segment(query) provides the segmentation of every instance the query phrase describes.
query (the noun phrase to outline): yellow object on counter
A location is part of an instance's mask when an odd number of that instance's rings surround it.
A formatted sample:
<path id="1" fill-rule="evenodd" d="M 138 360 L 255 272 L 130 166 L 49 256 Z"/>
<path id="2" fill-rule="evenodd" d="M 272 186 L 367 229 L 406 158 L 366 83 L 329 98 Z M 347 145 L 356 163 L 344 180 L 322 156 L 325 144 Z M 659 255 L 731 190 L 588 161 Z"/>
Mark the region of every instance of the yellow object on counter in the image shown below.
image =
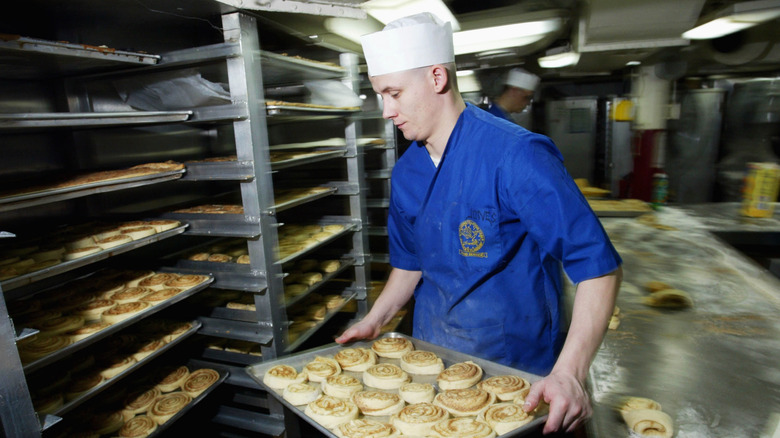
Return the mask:
<path id="1" fill-rule="evenodd" d="M 741 215 L 749 217 L 765 218 L 773 216 L 774 203 L 777 199 L 780 184 L 780 165 L 773 163 L 748 163 L 748 167 L 743 186 L 743 199 L 740 211 Z"/>

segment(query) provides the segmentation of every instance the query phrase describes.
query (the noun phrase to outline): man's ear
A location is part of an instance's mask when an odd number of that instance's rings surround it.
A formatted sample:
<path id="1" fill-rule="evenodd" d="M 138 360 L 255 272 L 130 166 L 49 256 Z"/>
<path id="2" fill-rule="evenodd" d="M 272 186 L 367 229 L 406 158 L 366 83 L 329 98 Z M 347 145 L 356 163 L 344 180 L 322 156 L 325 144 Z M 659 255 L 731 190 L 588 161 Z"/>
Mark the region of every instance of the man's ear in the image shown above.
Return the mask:
<path id="1" fill-rule="evenodd" d="M 434 89 L 436 93 L 440 93 L 446 90 L 448 86 L 449 82 L 449 74 L 447 69 L 442 65 L 438 64 L 432 66 L 430 71 L 432 75 L 432 82 Z"/>

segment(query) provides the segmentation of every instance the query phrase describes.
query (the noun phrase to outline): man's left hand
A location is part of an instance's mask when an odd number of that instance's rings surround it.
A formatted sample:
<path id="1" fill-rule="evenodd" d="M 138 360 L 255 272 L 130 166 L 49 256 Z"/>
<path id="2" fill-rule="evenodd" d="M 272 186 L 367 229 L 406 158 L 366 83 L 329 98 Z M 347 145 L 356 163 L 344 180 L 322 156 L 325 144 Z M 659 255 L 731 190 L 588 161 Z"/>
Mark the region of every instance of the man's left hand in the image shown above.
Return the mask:
<path id="1" fill-rule="evenodd" d="M 545 378 L 533 384 L 523 407 L 526 412 L 530 412 L 537 407 L 541 400 L 549 404 L 549 415 L 543 430 L 544 434 L 560 431 L 572 432 L 585 422 L 592 414 L 592 409 L 588 395 L 583 384 L 574 375 L 559 371 L 554 371 Z"/>

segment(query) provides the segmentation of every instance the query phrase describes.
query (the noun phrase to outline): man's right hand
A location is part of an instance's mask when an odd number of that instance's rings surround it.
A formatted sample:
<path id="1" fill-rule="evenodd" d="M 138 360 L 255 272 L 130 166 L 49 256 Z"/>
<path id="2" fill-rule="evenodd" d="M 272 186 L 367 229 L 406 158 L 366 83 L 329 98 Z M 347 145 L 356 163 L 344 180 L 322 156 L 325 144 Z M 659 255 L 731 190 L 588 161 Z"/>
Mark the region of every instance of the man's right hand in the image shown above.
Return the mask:
<path id="1" fill-rule="evenodd" d="M 380 333 L 380 326 L 365 319 L 363 319 L 346 330 L 342 335 L 335 339 L 336 342 L 342 344 L 353 340 L 370 339 L 376 338 Z"/>

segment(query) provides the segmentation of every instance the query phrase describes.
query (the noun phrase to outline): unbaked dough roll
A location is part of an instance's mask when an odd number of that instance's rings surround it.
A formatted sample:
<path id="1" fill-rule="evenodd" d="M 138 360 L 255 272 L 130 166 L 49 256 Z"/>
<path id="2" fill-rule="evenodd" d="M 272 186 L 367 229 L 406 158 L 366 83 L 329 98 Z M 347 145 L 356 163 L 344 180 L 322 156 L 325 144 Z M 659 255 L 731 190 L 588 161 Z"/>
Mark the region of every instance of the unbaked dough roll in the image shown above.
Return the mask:
<path id="1" fill-rule="evenodd" d="M 431 437 L 436 438 L 495 438 L 496 434 L 488 424 L 473 418 L 467 417 L 461 417 L 442 420 L 433 426 L 431 432 Z"/>
<path id="2" fill-rule="evenodd" d="M 413 350 L 414 348 L 413 344 L 408 339 L 400 337 L 387 337 L 374 341 L 371 348 L 379 357 L 394 358 L 400 358 L 405 354 Z"/>
<path id="3" fill-rule="evenodd" d="M 149 436 L 151 434 L 157 429 L 158 425 L 154 420 L 146 415 L 139 415 L 127 420 L 119 430 L 118 436 L 122 438 L 136 438 Z"/>
<path id="4" fill-rule="evenodd" d="M 170 419 L 180 411 L 188 404 L 192 401 L 192 397 L 182 392 L 174 392 L 162 395 L 156 399 L 146 414 L 159 425 L 161 425 Z"/>
<path id="5" fill-rule="evenodd" d="M 160 290 L 151 292 L 144 296 L 139 299 L 142 301 L 149 302 L 150 304 L 155 305 L 162 303 L 175 296 L 182 292 L 184 290 L 177 288 L 165 288 Z"/>
<path id="6" fill-rule="evenodd" d="M 154 235 L 156 232 L 154 227 L 148 226 L 140 226 L 142 227 L 128 228 L 121 228 L 122 233 L 129 236 L 134 240 L 137 240 Z"/>
<path id="7" fill-rule="evenodd" d="M 133 241 L 133 238 L 125 234 L 118 234 L 100 239 L 96 239 L 97 246 L 104 250 L 110 249 Z"/>
<path id="8" fill-rule="evenodd" d="M 409 375 L 398 366 L 390 363 L 380 363 L 371 366 L 363 372 L 363 381 L 365 385 L 375 388 L 382 389 L 398 389 L 404 384 L 411 381 Z"/>
<path id="9" fill-rule="evenodd" d="M 81 340 L 93 335 L 111 326 L 111 324 L 106 322 L 98 321 L 90 322 L 79 328 L 65 333 L 65 336 L 69 337 L 73 343 Z"/>
<path id="10" fill-rule="evenodd" d="M 648 398 L 638 397 L 628 397 L 623 400 L 618 409 L 622 414 L 631 410 L 644 409 L 648 409 L 661 410 L 662 408 L 660 404 L 654 400 Z"/>
<path id="11" fill-rule="evenodd" d="M 117 356 L 112 358 L 106 363 L 106 367 L 101 370 L 100 373 L 106 380 L 110 379 L 121 373 L 136 363 L 138 362 L 134 357 L 130 356 Z"/>
<path id="12" fill-rule="evenodd" d="M 457 389 L 462 389 L 471 387 L 481 380 L 483 372 L 479 365 L 471 361 L 457 363 L 452 365 L 439 374 L 437 378 L 437 382 L 440 390 Z"/>
<path id="13" fill-rule="evenodd" d="M 521 377 L 513 375 L 498 375 L 486 379 L 478 383 L 478 387 L 495 395 L 500 401 L 511 401 L 519 397 L 525 398 L 530 391 L 531 384 L 525 379 Z"/>
<path id="14" fill-rule="evenodd" d="M 137 286 L 152 288 L 154 291 L 163 289 L 167 287 L 176 287 L 174 286 L 166 286 L 165 283 L 174 280 L 180 276 L 178 274 L 170 273 L 157 273 L 140 281 Z"/>
<path id="15" fill-rule="evenodd" d="M 405 371 L 412 374 L 427 375 L 437 375 L 445 369 L 442 360 L 435 353 L 421 350 L 415 350 L 407 353 L 401 357 L 400 364 L 401 368 Z"/>
<path id="16" fill-rule="evenodd" d="M 84 317 L 86 321 L 100 321 L 102 313 L 114 307 L 117 303 L 110 299 L 97 299 L 76 307 L 69 313 Z"/>
<path id="17" fill-rule="evenodd" d="M 338 362 L 343 370 L 348 371 L 362 372 L 377 363 L 377 356 L 371 349 L 357 347 L 359 348 L 348 348 L 342 349 L 336 353 L 334 357 Z"/>
<path id="18" fill-rule="evenodd" d="M 321 393 L 320 389 L 306 383 L 293 383 L 285 386 L 283 393 L 283 398 L 293 405 L 298 406 L 309 404 L 318 398 Z"/>
<path id="19" fill-rule="evenodd" d="M 351 401 L 341 399 L 326 395 L 323 396 L 307 405 L 304 411 L 305 414 L 323 426 L 329 429 L 334 429 L 339 425 L 358 418 L 358 407 Z"/>
<path id="20" fill-rule="evenodd" d="M 38 337 L 31 341 L 19 345 L 19 351 L 20 357 L 23 363 L 29 363 L 49 355 L 70 345 L 72 340 L 65 336 L 51 336 L 49 337 Z"/>
<path id="21" fill-rule="evenodd" d="M 649 306 L 655 307 L 674 308 L 681 308 L 690 307 L 694 304 L 691 298 L 685 291 L 674 289 L 666 289 L 654 293 L 648 297 L 644 297 L 643 303 Z"/>
<path id="22" fill-rule="evenodd" d="M 72 260 L 84 257 L 101 251 L 102 249 L 97 246 L 89 246 L 81 248 L 70 249 L 66 251 L 63 257 L 64 260 Z"/>
<path id="23" fill-rule="evenodd" d="M 217 382 L 220 376 L 216 370 L 207 368 L 203 368 L 192 372 L 182 385 L 182 391 L 194 398 L 201 394 L 212 385 Z"/>
<path id="24" fill-rule="evenodd" d="M 322 261 L 319 265 L 319 268 L 325 273 L 331 273 L 337 271 L 340 267 L 341 265 L 339 260 L 324 260 L 326 261 Z"/>
<path id="25" fill-rule="evenodd" d="M 159 339 L 154 339 L 141 344 L 138 347 L 133 353 L 132 356 L 138 361 L 140 361 L 162 348 L 166 345 L 166 341 Z"/>
<path id="26" fill-rule="evenodd" d="M 118 304 L 122 304 L 131 302 L 138 301 L 147 295 L 153 292 L 152 288 L 137 286 L 135 287 L 131 287 L 120 290 L 112 294 L 109 299 L 114 301 Z"/>
<path id="27" fill-rule="evenodd" d="M 206 275 L 189 274 L 185 275 L 179 275 L 175 278 L 168 281 L 164 283 L 164 288 L 172 288 L 189 289 L 202 283 L 208 280 L 210 278 Z"/>
<path id="28" fill-rule="evenodd" d="M 321 384 L 322 391 L 327 395 L 339 398 L 348 399 L 354 394 L 362 390 L 364 385 L 357 378 L 344 374 L 338 374 L 326 378 Z"/>
<path id="29" fill-rule="evenodd" d="M 67 315 L 62 317 L 54 318 L 40 323 L 36 326 L 40 331 L 39 336 L 44 337 L 60 335 L 65 333 L 82 327 L 85 323 L 85 318 L 77 315 Z"/>
<path id="30" fill-rule="evenodd" d="M 354 394 L 352 398 L 353 402 L 357 405 L 363 415 L 370 416 L 385 416 L 392 415 L 400 411 L 405 405 L 399 394 L 379 391 L 362 391 Z"/>
<path id="31" fill-rule="evenodd" d="M 164 393 L 172 392 L 181 387 L 181 386 L 190 375 L 189 369 L 184 365 L 176 367 L 170 366 L 162 369 L 159 373 L 160 379 L 157 380 L 157 387 Z"/>
<path id="32" fill-rule="evenodd" d="M 409 383 L 402 385 L 399 389 L 399 393 L 405 402 L 411 404 L 424 402 L 428 403 L 432 403 L 435 396 L 435 389 L 432 384 L 426 383 Z"/>
<path id="33" fill-rule="evenodd" d="M 313 382 L 322 382 L 328 377 L 341 373 L 341 369 L 340 366 L 336 360 L 328 357 L 316 356 L 315 359 L 304 366 L 303 370 L 306 374 L 309 380 Z"/>
<path id="34" fill-rule="evenodd" d="M 523 410 L 521 406 L 515 403 L 507 402 L 497 403 L 489 407 L 482 413 L 478 417 L 478 419 L 486 422 L 498 435 L 502 435 L 510 431 L 518 428 L 532 421 L 534 417 Z"/>
<path id="35" fill-rule="evenodd" d="M 120 275 L 126 282 L 126 287 L 133 287 L 138 286 L 140 282 L 146 279 L 155 275 L 155 272 L 151 270 L 145 270 L 143 271 L 130 271 L 124 272 Z"/>
<path id="36" fill-rule="evenodd" d="M 307 379 L 307 374 L 303 372 L 299 374 L 292 366 L 281 364 L 268 369 L 264 375 L 262 382 L 272 389 L 285 389 L 288 385 L 296 383 L 304 383 Z"/>
<path id="37" fill-rule="evenodd" d="M 623 413 L 622 415 L 624 420 L 630 429 L 642 436 L 650 436 L 657 437 L 670 438 L 674 435 L 673 420 L 669 415 L 662 411 L 654 409 L 635 409 Z"/>
<path id="38" fill-rule="evenodd" d="M 60 393 L 56 393 L 41 397 L 36 397 L 32 400 L 35 411 L 40 414 L 52 414 L 61 408 L 64 404 L 64 396 Z"/>
<path id="39" fill-rule="evenodd" d="M 91 414 L 89 423 L 90 429 L 99 435 L 105 435 L 115 433 L 121 428 L 124 423 L 124 418 L 121 410 L 115 411 L 106 411 L 95 414 Z"/>
<path id="40" fill-rule="evenodd" d="M 340 438 L 394 438 L 400 436 L 398 431 L 394 426 L 369 419 L 356 419 L 338 426 L 334 433 Z"/>
<path id="41" fill-rule="evenodd" d="M 114 324 L 131 317 L 151 307 L 151 305 L 147 302 L 139 301 L 117 304 L 117 305 L 101 313 L 103 321 Z"/>
<path id="42" fill-rule="evenodd" d="M 436 395 L 433 403 L 445 409 L 452 415 L 456 417 L 476 416 L 481 413 L 496 401 L 495 395 L 479 388 L 474 387 L 472 388 L 446 390 Z"/>
<path id="43" fill-rule="evenodd" d="M 72 380 L 65 390 L 65 399 L 70 401 L 80 397 L 87 392 L 100 385 L 104 380 L 103 376 L 100 373 L 92 372 Z"/>
<path id="44" fill-rule="evenodd" d="M 148 225 L 153 227 L 155 229 L 156 233 L 160 233 L 177 227 L 181 225 L 180 221 L 174 220 L 166 220 L 153 220 L 148 222 Z"/>
<path id="45" fill-rule="evenodd" d="M 445 409 L 430 403 L 418 403 L 405 406 L 401 411 L 391 417 L 390 422 L 394 426 L 404 435 L 423 436 L 429 436 L 434 425 L 440 421 L 449 418 L 449 414 Z"/>
<path id="46" fill-rule="evenodd" d="M 154 402 L 162 393 L 160 389 L 155 386 L 147 389 L 142 389 L 128 394 L 124 399 L 124 411 L 132 416 L 146 412 Z"/>

